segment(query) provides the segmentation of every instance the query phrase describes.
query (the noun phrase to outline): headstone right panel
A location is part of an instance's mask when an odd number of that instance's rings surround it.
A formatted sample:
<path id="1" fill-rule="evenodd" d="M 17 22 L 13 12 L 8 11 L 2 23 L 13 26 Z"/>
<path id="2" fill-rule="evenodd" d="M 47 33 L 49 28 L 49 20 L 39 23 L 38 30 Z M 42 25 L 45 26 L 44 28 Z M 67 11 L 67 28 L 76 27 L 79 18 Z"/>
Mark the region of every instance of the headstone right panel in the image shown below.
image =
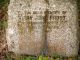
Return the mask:
<path id="1" fill-rule="evenodd" d="M 78 46 L 77 31 L 78 26 L 77 21 L 78 21 L 77 16 L 78 15 L 77 12 L 77 5 L 75 0 L 70 1 L 72 0 L 58 0 L 60 1 L 56 0 L 49 0 L 49 4 L 50 2 L 49 6 L 48 10 L 49 8 L 48 26 L 48 28 L 49 30 L 47 34 L 48 49 L 48 53 L 49 55 L 53 55 L 54 53 L 66 56 L 74 56 L 78 54 Z"/>

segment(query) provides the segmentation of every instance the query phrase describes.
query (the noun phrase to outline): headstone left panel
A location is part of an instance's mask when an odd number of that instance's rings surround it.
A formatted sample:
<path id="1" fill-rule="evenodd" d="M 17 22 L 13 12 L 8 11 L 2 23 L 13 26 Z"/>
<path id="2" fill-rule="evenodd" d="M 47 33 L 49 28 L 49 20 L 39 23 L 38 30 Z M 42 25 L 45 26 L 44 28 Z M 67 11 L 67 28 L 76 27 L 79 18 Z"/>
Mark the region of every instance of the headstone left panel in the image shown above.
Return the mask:
<path id="1" fill-rule="evenodd" d="M 8 46 L 9 51 L 14 51 L 12 52 L 23 54 L 36 55 L 40 53 L 42 48 L 43 43 L 42 39 L 43 41 L 43 30 L 42 32 L 43 28 L 43 23 L 42 25 L 43 21 L 43 17 L 42 19 L 41 16 L 44 16 L 44 12 L 46 7 L 46 5 L 44 1 L 45 0 L 39 0 L 41 1 L 37 0 L 31 0 L 33 1 L 27 0 L 21 0 L 23 1 L 19 0 L 11 0 L 10 3 L 9 7 L 8 8 L 8 19 L 9 17 L 8 22 L 8 27 L 6 31 L 6 35 Z M 39 12 L 41 11 L 42 13 Z"/>

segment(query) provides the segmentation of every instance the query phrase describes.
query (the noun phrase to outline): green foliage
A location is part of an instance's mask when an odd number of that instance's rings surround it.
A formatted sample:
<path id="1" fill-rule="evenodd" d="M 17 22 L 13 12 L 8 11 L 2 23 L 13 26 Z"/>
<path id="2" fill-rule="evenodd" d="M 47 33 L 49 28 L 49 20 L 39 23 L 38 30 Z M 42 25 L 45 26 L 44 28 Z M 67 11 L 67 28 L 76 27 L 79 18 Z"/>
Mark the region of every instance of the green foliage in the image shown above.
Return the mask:
<path id="1" fill-rule="evenodd" d="M 17 56 L 15 60 L 37 60 L 37 58 L 36 57 L 28 56 Z"/>
<path id="2" fill-rule="evenodd" d="M 25 59 L 26 60 L 37 60 L 37 58 L 36 57 L 32 57 L 30 56 Z"/>
<path id="3" fill-rule="evenodd" d="M 80 56 L 79 55 L 77 59 L 80 60 Z"/>
<path id="4" fill-rule="evenodd" d="M 9 3 L 9 0 L 0 0 L 0 12 L 1 10 L 0 15 L 0 29 L 5 29 L 7 26 L 7 21 L 5 20 L 8 20 L 4 17 L 7 13 L 7 10 L 6 12 L 8 4 L 6 3 Z"/>
<path id="5" fill-rule="evenodd" d="M 57 54 L 53 54 L 53 56 L 51 57 L 55 58 L 59 58 L 61 56 Z"/>
<path id="6" fill-rule="evenodd" d="M 18 54 L 15 58 L 14 56 L 15 59 L 12 58 L 14 57 L 10 54 L 6 54 L 6 56 L 4 60 L 76 60 L 80 60 L 80 56 L 74 57 L 63 57 L 66 59 L 61 58 L 62 56 L 55 54 L 54 53 L 53 57 L 45 56 L 41 55 L 37 58 L 38 57 L 31 56 L 19 55 L 18 57 Z M 52 58 L 53 59 L 51 59 L 51 58 Z"/>
<path id="7" fill-rule="evenodd" d="M 57 60 L 62 60 L 63 58 L 63 56 L 59 55 L 55 53 L 55 55 L 54 53 L 52 57 Z"/>
<path id="8" fill-rule="evenodd" d="M 7 21 L 0 21 L 0 28 L 2 29 L 7 28 Z"/>
<path id="9" fill-rule="evenodd" d="M 49 60 L 49 58 L 47 57 L 43 57 L 43 60 Z"/>
<path id="10" fill-rule="evenodd" d="M 38 59 L 39 60 L 43 60 L 43 56 L 41 54 Z"/>
<path id="11" fill-rule="evenodd" d="M 40 55 L 38 59 L 39 60 L 49 60 L 49 57 L 47 56 Z"/>
<path id="12" fill-rule="evenodd" d="M 10 0 L 0 0 L 0 7 L 2 7 L 6 4 L 9 3 Z"/>
<path id="13" fill-rule="evenodd" d="M 11 55 L 7 54 L 4 60 L 12 60 Z"/>

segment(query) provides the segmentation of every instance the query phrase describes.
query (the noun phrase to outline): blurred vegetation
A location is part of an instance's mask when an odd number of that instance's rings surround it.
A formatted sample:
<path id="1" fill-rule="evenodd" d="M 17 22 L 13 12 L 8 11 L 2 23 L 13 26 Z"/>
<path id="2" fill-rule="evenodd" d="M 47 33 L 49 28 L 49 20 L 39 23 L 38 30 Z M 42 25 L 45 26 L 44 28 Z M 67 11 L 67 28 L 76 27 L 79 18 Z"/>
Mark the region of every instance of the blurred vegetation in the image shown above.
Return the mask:
<path id="1" fill-rule="evenodd" d="M 8 4 L 10 0 L 0 0 L 0 8 L 1 8 L 7 4 Z"/>
<path id="2" fill-rule="evenodd" d="M 41 55 L 37 56 L 29 56 L 23 55 L 19 55 L 15 54 L 17 55 L 13 54 L 13 55 L 8 53 L 5 57 L 4 60 L 80 60 L 80 57 L 79 56 L 75 57 L 65 57 L 58 55 L 53 54 L 52 58 L 51 56 L 45 56 Z"/>
<path id="3" fill-rule="evenodd" d="M 7 10 L 9 9 L 7 9 L 9 2 L 9 0 L 0 0 L 0 30 L 5 29 L 7 26 Z"/>

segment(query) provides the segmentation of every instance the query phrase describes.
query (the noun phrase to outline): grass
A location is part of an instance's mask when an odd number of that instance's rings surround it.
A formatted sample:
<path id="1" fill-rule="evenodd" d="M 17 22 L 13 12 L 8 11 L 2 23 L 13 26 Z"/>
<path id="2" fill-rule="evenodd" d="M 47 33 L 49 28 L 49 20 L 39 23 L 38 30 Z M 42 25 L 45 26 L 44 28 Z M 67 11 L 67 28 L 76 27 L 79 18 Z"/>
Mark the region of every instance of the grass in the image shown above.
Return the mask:
<path id="1" fill-rule="evenodd" d="M 7 28 L 7 24 L 8 25 L 6 20 L 2 20 L 4 21 L 0 21 L 0 28 L 3 29 Z"/>
<path id="2" fill-rule="evenodd" d="M 21 56 L 14 58 L 16 59 L 9 57 L 11 56 L 8 56 L 4 59 L 7 60 L 65 60 L 63 59 L 70 60 L 75 60 L 73 59 L 78 60 L 80 60 L 80 57 L 74 58 L 71 57 L 67 58 L 62 58 L 56 57 L 58 58 L 52 57 L 47 57 L 49 56 L 45 57 L 47 56 L 41 57 L 40 55 L 37 59 L 37 57 L 27 56 L 29 57 L 25 56 Z"/>
<path id="3" fill-rule="evenodd" d="M 5 60 L 80 60 L 80 56 L 74 57 L 65 57 L 55 54 L 54 53 L 52 57 L 40 55 L 35 57 L 36 56 L 28 56 L 24 55 L 14 54 L 9 53 L 8 55 L 7 53 L 4 59 Z"/>

